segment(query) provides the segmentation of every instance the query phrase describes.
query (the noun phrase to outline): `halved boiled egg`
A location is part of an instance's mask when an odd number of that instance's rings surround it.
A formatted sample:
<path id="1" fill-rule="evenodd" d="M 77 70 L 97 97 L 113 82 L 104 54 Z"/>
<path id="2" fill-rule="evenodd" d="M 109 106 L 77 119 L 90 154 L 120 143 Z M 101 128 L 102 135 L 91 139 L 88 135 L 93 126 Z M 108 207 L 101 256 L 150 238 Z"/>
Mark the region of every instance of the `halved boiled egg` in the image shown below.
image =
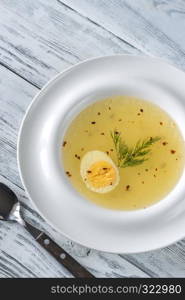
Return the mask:
<path id="1" fill-rule="evenodd" d="M 83 157 L 81 161 L 80 171 L 81 175 L 82 178 L 87 187 L 91 190 L 98 193 L 106 193 L 112 191 L 118 184 L 120 179 L 118 169 L 112 160 L 108 155 L 101 151 L 95 150 L 96 151 L 91 151 L 86 153 Z"/>

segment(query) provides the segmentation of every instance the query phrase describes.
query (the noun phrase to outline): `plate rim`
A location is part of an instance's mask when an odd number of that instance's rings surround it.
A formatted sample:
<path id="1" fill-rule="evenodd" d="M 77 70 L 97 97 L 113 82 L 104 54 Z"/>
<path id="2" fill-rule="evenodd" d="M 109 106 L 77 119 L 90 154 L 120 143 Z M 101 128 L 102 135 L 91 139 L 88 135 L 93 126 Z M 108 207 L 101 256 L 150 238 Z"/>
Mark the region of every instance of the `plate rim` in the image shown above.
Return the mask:
<path id="1" fill-rule="evenodd" d="M 133 57 L 136 59 L 141 59 L 151 61 L 155 61 L 159 63 L 164 63 L 169 66 L 174 68 L 177 71 L 185 75 L 185 72 L 174 65 L 169 60 L 158 57 L 152 57 L 145 55 L 123 54 L 116 54 L 114 55 L 105 55 L 97 56 L 90 58 L 86 59 L 66 68 L 62 71 L 57 74 L 44 84 L 43 86 L 35 95 L 28 106 L 23 117 L 18 131 L 17 142 L 17 162 L 18 170 L 21 182 L 28 197 L 33 207 L 39 214 L 51 227 L 57 231 L 66 238 L 71 240 L 80 245 L 94 250 L 99 251 L 118 254 L 134 254 L 141 253 L 158 250 L 171 245 L 177 242 L 185 237 L 185 231 L 182 236 L 175 239 L 171 242 L 164 243 L 160 246 L 153 247 L 149 247 L 147 242 L 143 248 L 136 251 L 122 251 L 110 248 L 112 249 L 110 250 L 106 246 L 104 250 L 101 246 L 101 249 L 97 247 L 97 248 L 90 246 L 84 243 L 78 241 L 78 239 L 72 238 L 56 225 L 51 222 L 40 210 L 37 206 L 35 202 L 30 195 L 26 186 L 21 169 L 20 156 L 20 147 L 21 136 L 24 125 L 25 120 L 26 120 L 32 106 L 43 93 L 46 89 L 50 88 L 59 78 L 69 72 L 74 68 L 84 64 L 88 62 L 95 61 L 106 58 L 123 57 L 128 57 L 129 59 Z M 124 247 L 119 247 L 122 248 Z"/>

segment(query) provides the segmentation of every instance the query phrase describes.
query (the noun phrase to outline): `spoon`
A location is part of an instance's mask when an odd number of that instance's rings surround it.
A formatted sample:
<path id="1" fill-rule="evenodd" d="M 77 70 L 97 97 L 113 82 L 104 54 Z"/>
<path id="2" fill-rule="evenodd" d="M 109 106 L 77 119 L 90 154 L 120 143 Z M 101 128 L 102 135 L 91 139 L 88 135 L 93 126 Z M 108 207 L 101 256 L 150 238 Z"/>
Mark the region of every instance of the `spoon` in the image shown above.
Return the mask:
<path id="1" fill-rule="evenodd" d="M 86 278 L 90 277 L 92 278 L 95 277 L 82 266 L 71 256 L 64 250 L 60 247 L 53 241 L 43 232 L 34 227 L 23 219 L 20 209 L 20 203 L 16 195 L 9 187 L 2 183 L 0 183 L 0 221 L 17 222 L 27 230 L 41 246 L 43 246 L 49 253 L 55 257 L 55 259 L 68 269 L 75 277 Z"/>

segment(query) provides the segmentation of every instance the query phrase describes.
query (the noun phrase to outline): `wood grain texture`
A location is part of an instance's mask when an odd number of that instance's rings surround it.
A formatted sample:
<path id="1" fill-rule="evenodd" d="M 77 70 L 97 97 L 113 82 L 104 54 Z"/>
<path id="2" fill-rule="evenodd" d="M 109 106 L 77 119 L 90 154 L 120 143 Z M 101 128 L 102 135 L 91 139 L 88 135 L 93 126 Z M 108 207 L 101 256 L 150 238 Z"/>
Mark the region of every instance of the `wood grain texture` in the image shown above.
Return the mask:
<path id="1" fill-rule="evenodd" d="M 171 62 L 175 65 L 185 70 L 185 43 L 183 29 L 185 26 L 185 4 L 184 0 L 173 1 L 167 0 L 108 0 L 82 0 L 78 1 L 72 0 L 58 0 L 79 13 L 83 16 L 95 22 L 112 33 L 118 36 L 147 55 L 161 57 Z"/>
<path id="2" fill-rule="evenodd" d="M 118 255 L 91 250 L 70 241 L 51 228 L 39 215 L 33 208 L 22 187 L 17 168 L 16 157 L 16 145 L 18 130 L 25 111 L 34 96 L 45 83 L 60 71 L 82 60 L 95 56 L 122 53 L 157 56 L 165 58 L 183 69 L 185 68 L 185 61 L 184 57 L 185 43 L 182 30 L 185 26 L 185 2 L 181 0 L 176 1 L 158 0 L 108 0 L 39 0 L 35 1 L 27 0 L 1 0 L 0 5 L 0 157 L 0 180 L 9 185 L 17 194 L 22 203 L 22 207 L 25 218 L 35 226 L 42 229 L 77 260 L 97 277 L 185 277 L 185 244 L 184 240 L 172 246 L 156 251 L 146 253 L 130 255 Z M 24 229 L 17 225 L 0 222 L 0 277 L 70 277 L 71 275 L 41 248 Z"/>
<path id="3" fill-rule="evenodd" d="M 139 50 L 125 42 L 121 39 L 95 23 L 83 17 L 69 8 L 56 1 L 44 0 L 39 0 L 35 1 L 29 0 L 25 1 L 19 0 L 8 1 L 1 1 L 0 34 L 0 62 L 38 87 L 42 87 L 46 82 L 60 71 L 82 60 L 96 56 L 118 53 L 127 53 L 140 54 Z"/>

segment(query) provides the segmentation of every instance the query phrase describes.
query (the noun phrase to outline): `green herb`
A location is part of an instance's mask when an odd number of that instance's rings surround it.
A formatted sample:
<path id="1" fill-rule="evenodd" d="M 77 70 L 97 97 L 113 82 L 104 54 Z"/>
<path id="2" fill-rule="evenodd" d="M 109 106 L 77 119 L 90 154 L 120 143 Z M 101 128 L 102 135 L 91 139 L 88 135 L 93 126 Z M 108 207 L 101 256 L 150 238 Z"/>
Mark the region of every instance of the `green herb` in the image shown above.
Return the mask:
<path id="1" fill-rule="evenodd" d="M 151 151 L 152 150 L 148 148 L 151 146 L 156 142 L 160 140 L 161 138 L 157 136 L 155 137 L 150 137 L 143 140 L 143 141 L 139 140 L 133 148 L 128 147 L 121 137 L 121 133 L 115 130 L 111 133 L 112 140 L 113 140 L 117 156 L 118 163 L 118 167 L 122 168 L 140 165 L 141 164 L 148 160 L 148 156 L 147 156 Z"/>

